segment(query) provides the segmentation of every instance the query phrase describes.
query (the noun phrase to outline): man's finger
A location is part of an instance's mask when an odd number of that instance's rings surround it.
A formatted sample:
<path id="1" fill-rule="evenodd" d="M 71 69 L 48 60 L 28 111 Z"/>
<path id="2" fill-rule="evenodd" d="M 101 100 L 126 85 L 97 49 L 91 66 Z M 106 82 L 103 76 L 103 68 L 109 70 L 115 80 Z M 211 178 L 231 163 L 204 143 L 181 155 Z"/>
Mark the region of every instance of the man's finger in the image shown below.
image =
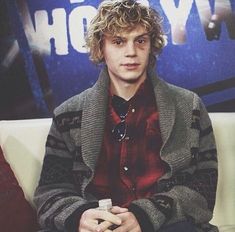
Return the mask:
<path id="1" fill-rule="evenodd" d="M 100 210 L 96 209 L 98 210 L 93 210 L 92 213 L 92 217 L 95 219 L 101 219 L 101 220 L 110 222 L 112 224 L 120 225 L 122 222 L 122 220 L 117 216 L 111 213 L 111 212 Z"/>
<path id="2" fill-rule="evenodd" d="M 116 214 L 128 212 L 128 209 L 127 208 L 123 208 L 118 206 L 113 206 L 111 210 L 112 213 Z"/>
<path id="3" fill-rule="evenodd" d="M 97 228 L 98 222 L 97 220 L 85 220 L 81 222 L 80 225 L 80 230 L 82 227 L 82 231 L 85 231 L 83 232 L 88 231 L 95 230 L 96 226 Z"/>
<path id="4" fill-rule="evenodd" d="M 97 224 L 96 231 L 97 232 L 101 232 L 109 230 L 108 229 L 112 224 L 112 223 L 108 221 L 105 221 L 101 222 L 98 226 Z"/>
<path id="5" fill-rule="evenodd" d="M 108 221 L 112 223 L 110 224 L 114 224 L 119 225 L 122 223 L 122 220 L 117 216 L 109 212 L 106 212 L 106 211 L 102 213 L 100 217 L 102 219 L 105 221 Z"/>

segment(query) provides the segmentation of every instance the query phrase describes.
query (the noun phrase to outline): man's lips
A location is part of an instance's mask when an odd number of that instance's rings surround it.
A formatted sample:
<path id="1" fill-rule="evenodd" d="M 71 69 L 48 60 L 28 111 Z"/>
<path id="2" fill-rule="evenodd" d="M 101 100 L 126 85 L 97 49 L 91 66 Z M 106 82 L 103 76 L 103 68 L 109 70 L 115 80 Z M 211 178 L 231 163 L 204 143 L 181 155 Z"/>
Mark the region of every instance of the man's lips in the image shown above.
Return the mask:
<path id="1" fill-rule="evenodd" d="M 122 66 L 128 66 L 126 67 L 133 66 L 139 66 L 141 64 L 137 63 L 124 63 L 126 64 L 122 64 Z"/>
<path id="2" fill-rule="evenodd" d="M 125 68 L 130 70 L 138 68 L 138 66 L 141 64 L 137 63 L 127 63 L 120 65 L 124 67 L 125 67 Z"/>

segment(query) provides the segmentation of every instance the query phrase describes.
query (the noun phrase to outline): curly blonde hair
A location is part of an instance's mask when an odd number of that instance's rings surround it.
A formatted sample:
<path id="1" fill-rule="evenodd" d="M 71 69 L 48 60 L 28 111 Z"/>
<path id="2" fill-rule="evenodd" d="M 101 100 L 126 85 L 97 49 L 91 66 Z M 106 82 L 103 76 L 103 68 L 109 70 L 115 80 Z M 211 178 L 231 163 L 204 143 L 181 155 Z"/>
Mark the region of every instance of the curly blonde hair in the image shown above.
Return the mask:
<path id="1" fill-rule="evenodd" d="M 97 15 L 92 20 L 87 32 L 86 39 L 86 43 L 89 50 L 91 62 L 92 61 L 97 64 L 104 62 L 104 58 L 102 50 L 102 42 L 104 34 L 110 34 L 114 36 L 123 31 L 130 30 L 134 29 L 138 24 L 146 28 L 147 32 L 150 34 L 151 42 L 150 64 L 155 64 L 156 57 L 161 51 L 164 45 L 164 41 L 162 25 L 162 19 L 157 12 L 153 9 L 137 2 L 134 0 L 105 0 L 99 6 Z"/>

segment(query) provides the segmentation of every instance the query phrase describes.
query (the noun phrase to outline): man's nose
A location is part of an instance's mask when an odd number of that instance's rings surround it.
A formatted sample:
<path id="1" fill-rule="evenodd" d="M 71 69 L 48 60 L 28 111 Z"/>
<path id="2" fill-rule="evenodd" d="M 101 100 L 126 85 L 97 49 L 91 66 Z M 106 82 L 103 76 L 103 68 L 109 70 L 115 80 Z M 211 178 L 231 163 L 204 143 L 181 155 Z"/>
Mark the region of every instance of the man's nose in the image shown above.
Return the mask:
<path id="1" fill-rule="evenodd" d="M 129 42 L 126 44 L 125 55 L 127 57 L 131 57 L 136 56 L 136 48 L 134 42 Z"/>

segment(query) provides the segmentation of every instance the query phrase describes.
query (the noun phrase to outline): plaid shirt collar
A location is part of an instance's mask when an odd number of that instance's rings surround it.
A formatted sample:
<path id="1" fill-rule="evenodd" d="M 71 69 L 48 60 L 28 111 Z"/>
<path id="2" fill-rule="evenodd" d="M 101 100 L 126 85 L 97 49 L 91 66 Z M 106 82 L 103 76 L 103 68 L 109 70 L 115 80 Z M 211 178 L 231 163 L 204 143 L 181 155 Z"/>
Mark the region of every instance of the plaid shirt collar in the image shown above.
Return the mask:
<path id="1" fill-rule="evenodd" d="M 122 118 L 122 116 L 126 115 L 130 109 L 131 108 L 137 108 L 141 107 L 147 103 L 145 102 L 148 102 L 152 100 L 154 96 L 153 95 L 149 94 L 152 90 L 151 81 L 147 77 L 144 82 L 140 85 L 133 97 L 132 97 L 128 100 L 123 99 L 123 98 L 112 93 L 111 88 L 110 86 L 109 89 L 109 111 L 111 114 L 111 118 L 113 119 L 113 123 L 116 124 L 120 122 Z"/>

